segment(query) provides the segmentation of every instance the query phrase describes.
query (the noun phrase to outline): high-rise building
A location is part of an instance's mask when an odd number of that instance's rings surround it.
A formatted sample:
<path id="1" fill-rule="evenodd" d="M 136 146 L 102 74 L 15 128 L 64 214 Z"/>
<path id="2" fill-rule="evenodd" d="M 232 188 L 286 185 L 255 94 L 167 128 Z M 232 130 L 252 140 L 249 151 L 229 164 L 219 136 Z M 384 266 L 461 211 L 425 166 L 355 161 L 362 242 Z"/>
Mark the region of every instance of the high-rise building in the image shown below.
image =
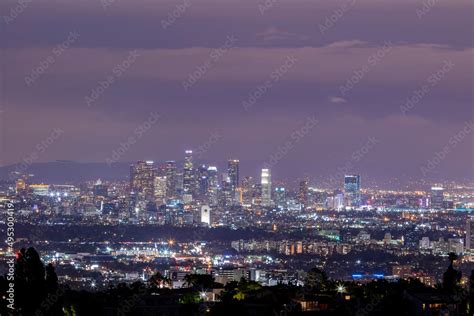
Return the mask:
<path id="1" fill-rule="evenodd" d="M 308 203 L 308 181 L 304 180 L 300 182 L 298 196 L 298 200 L 300 204 L 304 207 L 306 207 Z"/>
<path id="2" fill-rule="evenodd" d="M 201 165 L 197 170 L 196 178 L 197 182 L 196 198 L 197 198 L 202 201 L 206 198 L 208 190 L 209 184 L 208 170 L 208 166 L 204 165 Z"/>
<path id="3" fill-rule="evenodd" d="M 178 183 L 177 175 L 177 171 L 176 162 L 174 161 L 168 161 L 165 163 L 166 183 L 166 197 L 169 199 L 175 199 L 177 196 L 177 181 Z"/>
<path id="4" fill-rule="evenodd" d="M 193 151 L 191 150 L 186 150 L 185 152 L 185 156 L 183 170 L 183 194 L 192 195 L 196 192 L 194 192 L 195 186 L 195 178 L 193 166 Z"/>
<path id="5" fill-rule="evenodd" d="M 239 177 L 239 160 L 234 159 L 228 161 L 228 176 L 230 184 L 234 191 L 237 187 L 238 187 L 240 182 Z"/>
<path id="6" fill-rule="evenodd" d="M 344 180 L 344 190 L 346 202 L 346 206 L 353 207 L 357 207 L 361 206 L 361 179 L 360 175 L 345 175 Z"/>
<path id="7" fill-rule="evenodd" d="M 155 200 L 158 202 L 164 202 L 162 201 L 166 199 L 167 193 L 166 195 L 167 187 L 167 177 L 165 176 L 156 176 L 155 179 L 154 185 L 155 189 L 154 194 Z"/>
<path id="8" fill-rule="evenodd" d="M 105 184 L 104 185 L 100 179 L 98 179 L 93 188 L 93 191 L 94 197 L 104 197 L 104 198 L 108 196 L 108 188 Z"/>
<path id="9" fill-rule="evenodd" d="M 208 188 L 207 195 L 207 199 L 210 205 L 217 205 L 218 197 L 218 190 L 219 186 L 218 181 L 218 174 L 217 167 L 213 166 L 209 166 L 207 169 L 207 178 L 208 176 L 207 183 Z"/>
<path id="10" fill-rule="evenodd" d="M 242 203 L 245 205 L 250 205 L 252 202 L 252 177 L 248 176 L 244 177 L 241 184 L 242 192 Z"/>
<path id="11" fill-rule="evenodd" d="M 274 199 L 277 207 L 281 209 L 285 209 L 286 207 L 286 192 L 284 187 L 276 187 L 275 190 L 274 195 Z"/>
<path id="12" fill-rule="evenodd" d="M 131 165 L 130 169 L 131 191 L 136 196 L 148 200 L 153 200 L 154 194 L 154 180 L 155 176 L 154 161 L 139 161 L 136 163 Z"/>
<path id="13" fill-rule="evenodd" d="M 270 169 L 262 169 L 261 174 L 261 187 L 262 193 L 261 195 L 262 201 L 261 200 L 262 206 L 271 206 L 272 204 L 272 199 L 271 201 L 272 195 L 272 188 L 271 177 L 271 173 Z"/>
<path id="14" fill-rule="evenodd" d="M 443 209 L 444 203 L 444 188 L 440 187 L 432 187 L 431 190 L 431 197 L 430 201 L 431 207 L 432 209 L 436 209 L 438 210 Z"/>
<path id="15" fill-rule="evenodd" d="M 472 252 L 474 249 L 474 219 L 469 217 L 466 223 L 466 229 L 465 246 L 465 250 L 468 251 Z"/>

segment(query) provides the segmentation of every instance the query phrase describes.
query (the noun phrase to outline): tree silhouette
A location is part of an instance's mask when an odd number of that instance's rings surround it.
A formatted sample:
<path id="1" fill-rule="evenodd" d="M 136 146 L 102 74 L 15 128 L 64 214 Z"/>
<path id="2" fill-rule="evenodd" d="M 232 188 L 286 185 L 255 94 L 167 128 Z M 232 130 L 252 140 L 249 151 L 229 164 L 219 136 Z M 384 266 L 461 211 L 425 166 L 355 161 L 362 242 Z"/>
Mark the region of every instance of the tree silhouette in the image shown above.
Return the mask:
<path id="1" fill-rule="evenodd" d="M 443 276 L 443 280 L 442 287 L 445 292 L 452 294 L 454 294 L 454 293 L 458 287 L 462 275 L 460 271 L 454 269 L 453 264 L 453 262 L 459 257 L 454 253 L 452 252 L 448 254 L 448 259 L 450 262 L 450 264 L 447 269 L 444 273 Z"/>
<path id="2" fill-rule="evenodd" d="M 17 253 L 17 258 L 15 264 L 15 307 L 17 312 L 21 315 L 33 315 L 38 314 L 45 315 L 62 315 L 60 305 L 60 299 L 61 293 L 58 293 L 58 279 L 53 266 L 50 264 L 45 268 L 37 251 L 32 247 L 27 249 L 23 248 Z M 47 314 L 43 312 L 47 310 Z"/>
<path id="3" fill-rule="evenodd" d="M 153 288 L 154 287 L 156 288 L 171 287 L 172 283 L 171 279 L 162 275 L 158 270 L 157 272 L 150 277 L 148 281 L 148 285 Z"/>
<path id="4" fill-rule="evenodd" d="M 190 286 L 194 288 L 199 290 L 203 290 L 213 288 L 215 283 L 214 281 L 214 277 L 211 276 L 213 275 L 203 274 L 188 274 L 184 277 L 185 285 Z"/>
<path id="5" fill-rule="evenodd" d="M 329 285 L 329 280 L 325 272 L 318 268 L 312 268 L 308 273 L 306 278 L 305 281 L 305 288 L 306 288 L 312 291 L 324 291 L 328 289 Z"/>

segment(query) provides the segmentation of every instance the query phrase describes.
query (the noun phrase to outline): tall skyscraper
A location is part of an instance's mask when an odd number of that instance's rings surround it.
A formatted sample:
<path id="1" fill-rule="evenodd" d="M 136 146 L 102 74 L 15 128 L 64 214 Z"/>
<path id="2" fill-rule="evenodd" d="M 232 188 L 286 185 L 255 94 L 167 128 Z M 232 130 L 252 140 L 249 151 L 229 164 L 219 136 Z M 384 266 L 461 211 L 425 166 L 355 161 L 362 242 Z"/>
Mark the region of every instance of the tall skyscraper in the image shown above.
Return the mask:
<path id="1" fill-rule="evenodd" d="M 208 170 L 208 166 L 204 164 L 198 167 L 195 173 L 196 181 L 196 198 L 200 200 L 201 201 L 205 201 L 207 195 L 209 183 Z"/>
<path id="2" fill-rule="evenodd" d="M 276 187 L 275 190 L 274 199 L 277 207 L 281 209 L 285 209 L 286 207 L 286 192 L 284 187 Z"/>
<path id="3" fill-rule="evenodd" d="M 270 169 L 262 169 L 261 174 L 261 184 L 262 196 L 262 206 L 271 206 L 272 204 L 272 199 L 271 201 L 272 194 L 271 173 Z"/>
<path id="4" fill-rule="evenodd" d="M 154 197 L 154 179 L 155 175 L 154 162 L 152 161 L 139 161 L 136 163 L 131 165 L 130 170 L 130 179 L 131 183 L 130 185 L 132 193 L 137 197 L 152 201 Z"/>
<path id="5" fill-rule="evenodd" d="M 300 204 L 304 207 L 306 207 L 308 203 L 308 181 L 306 180 L 304 180 L 300 182 L 298 196 L 298 200 Z"/>
<path id="6" fill-rule="evenodd" d="M 247 176 L 243 178 L 241 186 L 242 188 L 242 196 L 243 204 L 248 205 L 250 205 L 252 202 L 252 177 L 248 176 Z"/>
<path id="7" fill-rule="evenodd" d="M 195 192 L 194 193 L 195 187 L 195 178 L 193 166 L 193 154 L 192 150 L 186 150 L 185 152 L 185 156 L 183 170 L 183 194 L 189 195 L 193 195 Z"/>
<path id="8" fill-rule="evenodd" d="M 444 201 L 444 188 L 440 187 L 432 187 L 431 190 L 431 198 L 430 200 L 432 209 L 436 209 L 438 210 L 443 209 Z"/>
<path id="9" fill-rule="evenodd" d="M 207 169 L 207 178 L 208 176 L 207 182 L 208 188 L 207 195 L 207 199 L 209 203 L 209 204 L 214 206 L 217 205 L 218 197 L 218 190 L 219 186 L 218 181 L 218 174 L 217 167 L 213 166 L 209 166 Z"/>
<path id="10" fill-rule="evenodd" d="M 357 207 L 361 206 L 361 195 L 360 191 L 361 187 L 361 179 L 360 175 L 345 175 L 344 180 L 344 190 L 346 202 L 346 206 L 353 207 Z"/>
<path id="11" fill-rule="evenodd" d="M 167 193 L 166 195 L 167 187 L 167 177 L 165 176 L 156 176 L 155 179 L 155 189 L 154 196 L 156 201 L 161 203 L 165 198 L 166 200 Z"/>
<path id="12" fill-rule="evenodd" d="M 104 198 L 108 196 L 108 187 L 102 183 L 103 182 L 99 179 L 98 179 L 93 188 L 93 191 L 94 197 L 104 197 Z"/>
<path id="13" fill-rule="evenodd" d="M 472 218 L 468 218 L 466 224 L 466 229 L 465 246 L 465 250 L 471 252 L 473 252 L 474 248 L 474 219 Z"/>
<path id="14" fill-rule="evenodd" d="M 240 182 L 239 177 L 239 160 L 238 160 L 232 159 L 234 160 L 228 160 L 228 174 L 229 180 L 231 187 L 233 187 L 234 190 L 238 187 Z"/>
<path id="15" fill-rule="evenodd" d="M 177 196 L 177 171 L 176 162 L 174 161 L 168 161 L 165 163 L 166 181 L 166 197 L 169 199 L 175 199 Z"/>

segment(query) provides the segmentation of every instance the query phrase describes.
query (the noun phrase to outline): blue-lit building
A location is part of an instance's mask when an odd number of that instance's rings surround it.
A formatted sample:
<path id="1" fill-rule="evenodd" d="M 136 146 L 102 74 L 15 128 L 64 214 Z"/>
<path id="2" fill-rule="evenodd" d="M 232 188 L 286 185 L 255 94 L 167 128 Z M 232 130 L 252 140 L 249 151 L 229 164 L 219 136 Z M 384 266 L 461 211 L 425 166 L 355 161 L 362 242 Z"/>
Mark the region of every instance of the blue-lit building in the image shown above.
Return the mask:
<path id="1" fill-rule="evenodd" d="M 346 206 L 351 207 L 360 207 L 361 205 L 361 179 L 360 175 L 345 175 L 344 180 L 344 192 L 345 194 Z"/>

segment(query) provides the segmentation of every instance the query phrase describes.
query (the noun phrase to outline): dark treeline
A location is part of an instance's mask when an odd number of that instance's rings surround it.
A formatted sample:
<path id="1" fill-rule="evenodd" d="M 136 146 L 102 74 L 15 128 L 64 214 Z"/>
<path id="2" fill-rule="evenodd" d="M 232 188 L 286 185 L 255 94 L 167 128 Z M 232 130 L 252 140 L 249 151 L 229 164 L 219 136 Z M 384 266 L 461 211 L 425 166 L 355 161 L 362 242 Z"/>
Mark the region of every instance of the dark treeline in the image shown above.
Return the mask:
<path id="1" fill-rule="evenodd" d="M 94 292 L 73 290 L 66 285 L 59 284 L 54 267 L 50 264 L 44 265 L 34 247 L 18 251 L 15 266 L 15 311 L 9 308 L 8 294 L 9 282 L 6 277 L 0 277 L 1 315 L 32 315 L 36 316 L 49 315 L 53 316 L 60 315 L 70 316 L 77 315 L 344 315 L 472 315 L 472 307 L 474 303 L 474 275 L 471 276 L 469 285 L 463 287 L 460 283 L 461 273 L 454 268 L 453 263 L 457 258 L 455 254 L 450 254 L 448 267 L 443 275 L 443 281 L 435 288 L 428 287 L 416 279 L 401 280 L 396 282 L 380 280 L 363 283 L 336 281 L 328 278 L 325 272 L 317 268 L 312 268 L 307 274 L 304 286 L 281 284 L 271 287 L 266 287 L 243 278 L 239 281 L 232 281 L 225 285 L 217 283 L 211 275 L 199 274 L 187 274 L 184 280 L 186 288 L 171 289 L 172 281 L 157 271 L 148 281 L 129 284 L 122 283 L 104 290 Z M 209 295 L 215 295 L 217 301 L 209 300 Z M 423 310 L 429 307 L 432 311 Z"/>

